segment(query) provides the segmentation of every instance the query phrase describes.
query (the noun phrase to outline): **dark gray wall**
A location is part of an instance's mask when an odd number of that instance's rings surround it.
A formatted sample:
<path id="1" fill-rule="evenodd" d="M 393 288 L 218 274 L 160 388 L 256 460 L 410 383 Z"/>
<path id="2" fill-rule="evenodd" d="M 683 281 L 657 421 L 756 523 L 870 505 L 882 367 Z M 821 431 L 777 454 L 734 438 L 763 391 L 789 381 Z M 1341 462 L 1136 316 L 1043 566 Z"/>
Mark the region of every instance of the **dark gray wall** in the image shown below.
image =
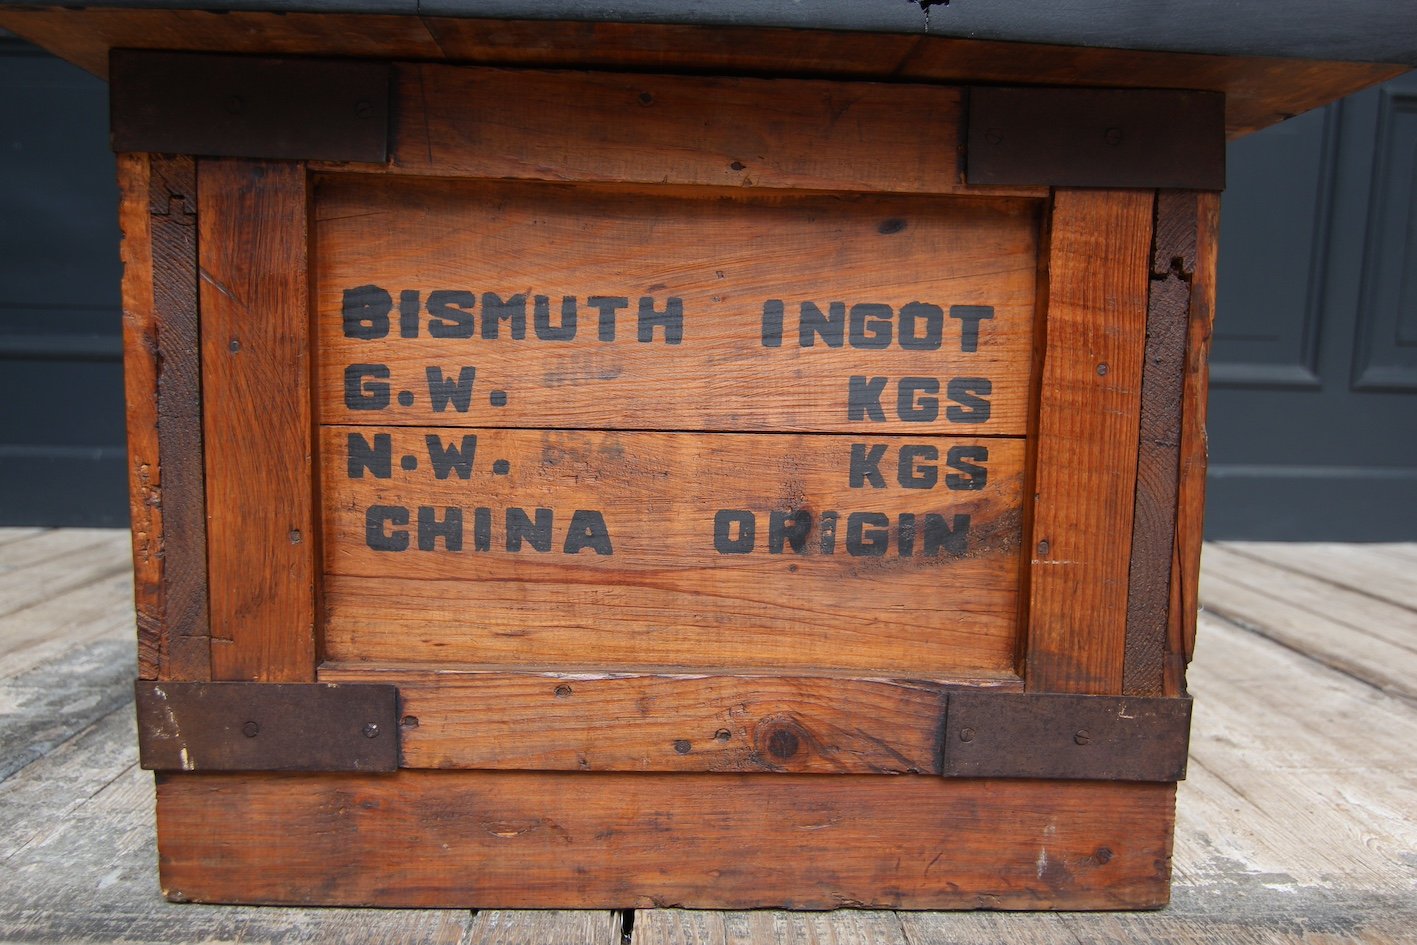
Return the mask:
<path id="1" fill-rule="evenodd" d="M 1208 533 L 1214 537 L 1417 540 L 1417 77 L 1409 77 L 1233 144 L 1230 150 L 1230 188 L 1225 195 L 1211 414 L 1212 456 Z M 117 239 L 113 159 L 107 147 L 106 90 L 101 82 L 22 43 L 0 38 L 0 317 L 0 524 L 126 524 Z"/>

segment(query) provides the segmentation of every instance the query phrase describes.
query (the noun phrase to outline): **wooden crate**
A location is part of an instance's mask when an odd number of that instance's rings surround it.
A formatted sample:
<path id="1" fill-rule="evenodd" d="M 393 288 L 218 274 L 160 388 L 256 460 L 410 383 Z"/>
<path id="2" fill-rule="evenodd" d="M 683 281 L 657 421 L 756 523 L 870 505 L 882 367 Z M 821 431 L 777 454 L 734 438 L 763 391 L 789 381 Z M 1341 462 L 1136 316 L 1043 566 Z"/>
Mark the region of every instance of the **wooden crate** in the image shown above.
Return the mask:
<path id="1" fill-rule="evenodd" d="M 162 886 L 173 900 L 473 907 L 1154 908 L 1167 900 L 1175 781 L 1183 775 L 1205 450 L 1203 420 L 1223 113 L 1196 93 L 1008 93 L 957 86 L 544 71 L 407 63 L 327 64 L 134 54 L 114 59 L 115 131 L 120 157 L 143 763 L 156 769 Z M 208 129 L 182 111 L 191 88 L 224 105 Z"/>

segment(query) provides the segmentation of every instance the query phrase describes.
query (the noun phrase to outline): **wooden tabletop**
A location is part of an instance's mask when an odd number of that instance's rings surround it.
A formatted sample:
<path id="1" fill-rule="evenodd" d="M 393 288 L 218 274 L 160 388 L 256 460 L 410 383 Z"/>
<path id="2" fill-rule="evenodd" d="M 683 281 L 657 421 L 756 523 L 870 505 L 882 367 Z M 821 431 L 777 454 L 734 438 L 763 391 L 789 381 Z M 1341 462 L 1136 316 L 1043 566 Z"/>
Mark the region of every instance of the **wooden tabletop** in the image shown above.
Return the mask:
<path id="1" fill-rule="evenodd" d="M 1213 544 L 1205 548 L 1201 623 L 1191 683 L 1196 703 L 1189 779 L 1180 786 L 1172 906 L 1156 913 L 699 912 L 671 909 L 590 912 L 322 910 L 167 904 L 157 886 L 151 775 L 137 768 L 132 691 L 134 649 L 128 533 L 109 530 L 0 529 L 0 942 L 227 942 L 534 943 L 538 945 L 861 943 L 880 945 L 1143 943 L 1374 943 L 1417 943 L 1417 579 L 1417 545 Z"/>

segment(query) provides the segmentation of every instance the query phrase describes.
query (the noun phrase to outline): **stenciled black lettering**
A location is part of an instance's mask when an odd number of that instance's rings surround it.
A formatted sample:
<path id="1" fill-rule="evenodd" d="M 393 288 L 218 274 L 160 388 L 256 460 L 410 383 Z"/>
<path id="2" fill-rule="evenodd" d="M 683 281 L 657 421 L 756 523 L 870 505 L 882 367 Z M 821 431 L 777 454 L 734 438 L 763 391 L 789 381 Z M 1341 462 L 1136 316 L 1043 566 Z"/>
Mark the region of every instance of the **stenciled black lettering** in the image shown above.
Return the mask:
<path id="1" fill-rule="evenodd" d="M 475 507 L 474 512 L 474 550 L 480 552 L 491 551 L 491 509 L 486 507 Z"/>
<path id="2" fill-rule="evenodd" d="M 477 435 L 471 434 L 462 436 L 460 444 L 444 443 L 438 434 L 426 434 L 425 442 L 430 462 L 437 479 L 444 480 L 454 473 L 462 480 L 468 480 L 471 475 L 477 447 Z"/>
<path id="3" fill-rule="evenodd" d="M 372 551 L 397 552 L 405 551 L 410 543 L 407 529 L 388 529 L 386 525 L 407 526 L 410 520 L 408 508 L 399 506 L 375 505 L 368 508 L 365 515 L 365 536 L 366 544 Z"/>
<path id="4" fill-rule="evenodd" d="M 821 513 L 819 520 L 819 549 L 821 554 L 827 555 L 834 554 L 836 550 L 836 541 L 839 517 L 839 513 L 835 511 L 826 511 Z"/>
<path id="5" fill-rule="evenodd" d="M 511 552 L 520 551 L 524 541 L 538 552 L 550 552 L 552 543 L 553 510 L 546 508 L 538 508 L 534 510 L 534 521 L 523 508 L 514 507 L 506 509 L 506 551 Z"/>
<path id="6" fill-rule="evenodd" d="M 939 458 L 939 451 L 936 446 L 925 444 L 908 444 L 900 447 L 898 452 L 897 477 L 900 486 L 906 489 L 916 489 L 920 490 L 933 488 L 938 483 L 938 469 L 936 462 Z"/>
<path id="7" fill-rule="evenodd" d="M 616 311 L 628 307 L 629 301 L 627 297 L 592 296 L 586 299 L 586 304 L 598 310 L 598 340 L 605 342 L 611 342 L 615 340 L 616 334 Z"/>
<path id="8" fill-rule="evenodd" d="M 976 491 L 984 489 L 988 480 L 988 470 L 984 464 L 988 461 L 988 447 L 983 445 L 958 445 L 950 448 L 947 454 L 946 462 L 949 467 L 958 471 L 945 476 L 947 488 L 958 491 Z"/>
<path id="9" fill-rule="evenodd" d="M 747 554 L 753 551 L 755 543 L 755 534 L 756 518 L 750 510 L 720 510 L 716 512 L 714 523 L 714 549 L 721 554 Z"/>
<path id="10" fill-rule="evenodd" d="M 346 338 L 369 340 L 384 338 L 389 332 L 389 316 L 393 307 L 392 295 L 385 289 L 371 284 L 343 290 L 342 315 L 343 333 Z"/>
<path id="11" fill-rule="evenodd" d="M 989 379 L 980 377 L 957 377 L 950 380 L 947 391 L 947 397 L 956 404 L 948 407 L 946 413 L 948 419 L 956 423 L 979 424 L 987 422 L 991 412 L 991 404 L 987 398 L 992 394 L 992 384 Z"/>
<path id="12" fill-rule="evenodd" d="M 399 303 L 399 334 L 401 338 L 409 339 L 418 337 L 421 311 L 421 304 L 420 293 L 416 290 L 406 289 L 400 292 Z"/>
<path id="13" fill-rule="evenodd" d="M 886 452 L 887 446 L 883 444 L 870 444 L 852 443 L 849 473 L 849 488 L 862 488 L 868 483 L 874 488 L 885 488 L 885 480 L 879 469 L 879 464 Z"/>
<path id="14" fill-rule="evenodd" d="M 390 386 L 386 381 L 391 376 L 389 366 L 382 364 L 351 364 L 344 369 L 344 392 L 345 406 L 350 410 L 364 411 L 379 410 L 388 407 L 390 402 Z"/>
<path id="15" fill-rule="evenodd" d="M 347 440 L 347 479 L 362 479 L 366 470 L 379 479 L 390 479 L 392 474 L 392 436 L 387 433 L 375 434 L 372 446 L 364 435 L 359 433 L 349 433 Z"/>
<path id="16" fill-rule="evenodd" d="M 575 510 L 563 546 L 563 553 L 573 555 L 588 547 L 598 555 L 606 556 L 613 555 L 613 547 L 608 529 L 601 513 L 595 510 Z"/>
<path id="17" fill-rule="evenodd" d="M 952 523 L 947 524 L 944 515 L 926 514 L 923 532 L 923 555 L 938 555 L 942 551 L 954 557 L 962 557 L 967 553 L 970 524 L 970 514 L 955 514 L 952 519 Z"/>
<path id="18" fill-rule="evenodd" d="M 862 349 L 883 349 L 889 347 L 892 339 L 894 311 L 890 305 L 875 303 L 857 303 L 850 308 L 850 318 L 849 339 L 852 347 Z"/>
<path id="19" fill-rule="evenodd" d="M 812 524 L 812 514 L 806 510 L 783 511 L 774 509 L 769 515 L 769 534 L 768 551 L 772 554 L 782 554 L 786 545 L 796 553 L 805 553 Z"/>
<path id="20" fill-rule="evenodd" d="M 485 339 L 499 339 L 501 322 L 509 321 L 510 338 L 523 339 L 526 333 L 526 297 L 524 293 L 513 295 L 505 300 L 495 293 L 486 292 L 481 296 L 482 312 L 482 321 L 481 336 Z"/>
<path id="21" fill-rule="evenodd" d="M 932 396 L 916 396 L 920 394 L 937 394 L 940 388 L 939 381 L 931 377 L 902 377 L 899 382 L 897 402 L 897 413 L 902 422 L 931 422 L 937 419 L 939 414 L 939 398 Z"/>
<path id="22" fill-rule="evenodd" d="M 535 295 L 533 302 L 533 318 L 536 337 L 541 340 L 554 341 L 572 340 L 577 333 L 578 321 L 577 303 L 575 296 L 563 296 L 561 306 L 560 325 L 552 326 L 550 319 L 550 300 L 545 295 Z"/>
<path id="23" fill-rule="evenodd" d="M 961 351 L 967 353 L 977 352 L 979 343 L 980 321 L 994 318 L 994 310 L 993 306 L 953 305 L 950 309 L 950 318 L 961 321 Z"/>
<path id="24" fill-rule="evenodd" d="M 942 345 L 944 313 L 939 305 L 915 301 L 902 306 L 899 315 L 899 343 L 901 348 L 909 350 L 938 350 Z"/>
<path id="25" fill-rule="evenodd" d="M 784 301 L 776 299 L 771 299 L 764 302 L 761 325 L 761 344 L 765 347 L 780 347 L 782 342 L 784 315 Z"/>
<path id="26" fill-rule="evenodd" d="M 663 328 L 665 344 L 678 345 L 683 341 L 683 304 L 681 298 L 673 297 L 666 299 L 664 312 L 656 310 L 654 297 L 644 296 L 639 299 L 638 308 L 637 341 L 643 343 L 653 342 L 655 328 Z"/>
<path id="27" fill-rule="evenodd" d="M 417 515 L 418 548 L 422 551 L 434 551 L 439 540 L 443 541 L 445 551 L 458 552 L 462 551 L 463 528 L 462 510 L 455 507 L 445 507 L 443 519 L 438 519 L 436 507 L 420 506 Z"/>
<path id="28" fill-rule="evenodd" d="M 814 347 L 818 336 L 829 347 L 842 347 L 844 341 L 846 317 L 846 308 L 843 302 L 829 302 L 828 314 L 823 314 L 818 305 L 812 302 L 802 302 L 800 306 L 799 323 L 799 347 Z"/>
<path id="29" fill-rule="evenodd" d="M 450 379 L 445 376 L 441 367 L 428 367 L 425 371 L 431 405 L 433 412 L 444 412 L 450 404 L 458 412 L 467 412 L 470 407 L 476 371 L 474 366 L 462 366 L 456 379 Z"/>
<path id="30" fill-rule="evenodd" d="M 477 299 L 473 292 L 464 290 L 436 290 L 429 293 L 426 306 L 429 316 L 428 333 L 433 338 L 464 339 L 473 338 L 475 326 L 473 312 Z"/>
<path id="31" fill-rule="evenodd" d="M 848 421 L 868 420 L 882 422 L 886 419 L 881 403 L 881 397 L 888 379 L 884 377 L 868 377 L 858 375 L 849 377 L 848 398 Z"/>
<path id="32" fill-rule="evenodd" d="M 846 549 L 849 555 L 857 557 L 877 557 L 885 555 L 889 542 L 889 518 L 886 514 L 877 512 L 853 512 L 848 515 L 847 522 Z"/>
<path id="33" fill-rule="evenodd" d="M 912 557 L 914 553 L 916 533 L 916 515 L 911 513 L 903 513 L 898 516 L 897 530 L 898 540 L 898 553 L 900 557 Z"/>

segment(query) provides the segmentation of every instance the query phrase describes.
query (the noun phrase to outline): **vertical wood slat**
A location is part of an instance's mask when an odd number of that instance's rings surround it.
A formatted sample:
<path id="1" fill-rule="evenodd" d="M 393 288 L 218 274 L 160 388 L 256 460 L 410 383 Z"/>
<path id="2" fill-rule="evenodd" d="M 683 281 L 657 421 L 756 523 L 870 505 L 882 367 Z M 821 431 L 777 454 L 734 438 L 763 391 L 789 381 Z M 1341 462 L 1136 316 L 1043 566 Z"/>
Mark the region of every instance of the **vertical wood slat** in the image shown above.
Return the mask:
<path id="1" fill-rule="evenodd" d="M 1193 653 L 1198 610 L 1198 593 L 1208 452 L 1206 424 L 1209 352 L 1213 327 L 1219 228 L 1220 194 L 1214 193 L 1198 194 L 1196 210 L 1196 253 L 1189 302 L 1186 363 L 1183 384 L 1175 541 L 1173 547 L 1170 614 L 1164 680 L 1164 694 L 1172 696 L 1184 694 L 1186 669 Z"/>
<path id="2" fill-rule="evenodd" d="M 307 181 L 302 164 L 208 159 L 199 164 L 202 331 L 213 678 L 225 680 L 306 681 L 314 679 L 315 618 L 312 448 L 307 246 Z"/>
<path id="3" fill-rule="evenodd" d="M 153 297 L 151 226 L 149 218 L 150 159 L 144 154 L 119 154 L 117 160 L 121 241 L 124 369 L 131 531 L 134 569 L 134 590 L 138 643 L 138 677 L 145 679 L 159 678 L 166 648 L 162 625 L 163 525 L 157 427 L 157 377 L 159 365 Z"/>
<path id="4" fill-rule="evenodd" d="M 206 575 L 206 550 L 198 340 L 196 165 L 191 158 L 124 155 L 119 158 L 124 265 L 125 391 L 127 399 L 140 677 L 201 681 L 210 675 Z"/>
<path id="5" fill-rule="evenodd" d="M 1161 191 L 1157 192 L 1146 331 L 1146 345 L 1141 390 L 1140 430 L 1128 596 L 1123 691 L 1127 695 L 1161 696 L 1163 692 L 1164 666 L 1170 622 L 1171 583 L 1178 487 L 1178 457 L 1192 276 L 1195 269 L 1198 192 L 1191 191 Z"/>
<path id="6" fill-rule="evenodd" d="M 1140 390 L 1146 327 L 1148 264 L 1151 244 L 1153 196 L 1149 191 L 1059 190 L 1055 193 L 1049 255 L 1049 299 L 1039 409 L 1025 685 L 1029 691 L 1122 693 L 1127 597 L 1140 410 Z"/>

